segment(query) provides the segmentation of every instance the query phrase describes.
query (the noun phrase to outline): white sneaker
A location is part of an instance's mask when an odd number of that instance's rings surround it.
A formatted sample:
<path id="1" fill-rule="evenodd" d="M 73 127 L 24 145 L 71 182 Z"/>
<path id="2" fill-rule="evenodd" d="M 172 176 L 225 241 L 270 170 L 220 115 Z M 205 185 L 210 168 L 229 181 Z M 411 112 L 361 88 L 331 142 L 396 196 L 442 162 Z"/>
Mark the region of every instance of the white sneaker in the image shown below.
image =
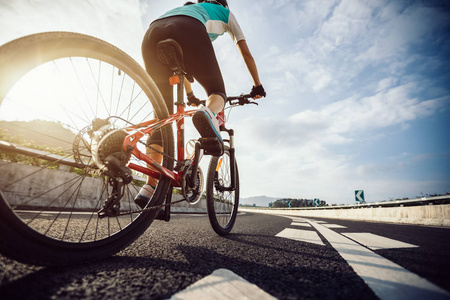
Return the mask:
<path id="1" fill-rule="evenodd" d="M 208 107 L 201 107 L 193 116 L 193 121 L 194 125 L 200 134 L 204 139 L 213 139 L 217 138 L 217 142 L 208 143 L 205 149 L 207 154 L 218 155 L 216 156 L 222 155 L 224 148 L 223 141 L 221 135 L 218 121 L 212 112 Z"/>

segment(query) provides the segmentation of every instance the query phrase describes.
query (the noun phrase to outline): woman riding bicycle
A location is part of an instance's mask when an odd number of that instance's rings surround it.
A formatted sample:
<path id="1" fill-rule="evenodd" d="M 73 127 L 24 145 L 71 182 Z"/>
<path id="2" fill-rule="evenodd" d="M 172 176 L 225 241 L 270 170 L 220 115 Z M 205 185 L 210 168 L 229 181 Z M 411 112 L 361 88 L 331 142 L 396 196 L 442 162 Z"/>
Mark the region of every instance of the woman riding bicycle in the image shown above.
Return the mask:
<path id="1" fill-rule="evenodd" d="M 193 116 L 193 123 L 203 138 L 217 138 L 217 147 L 223 151 L 224 146 L 220 133 L 218 122 L 215 116 L 223 109 L 227 99 L 224 83 L 212 44 L 214 40 L 225 32 L 228 32 L 239 50 L 253 80 L 253 86 L 250 94 L 255 98 L 265 97 L 266 93 L 260 81 L 256 65 L 246 42 L 245 37 L 235 17 L 229 9 L 227 0 L 207 1 L 198 0 L 197 3 L 188 2 L 183 6 L 169 11 L 151 23 L 142 43 L 142 52 L 146 70 L 153 79 L 161 92 L 170 114 L 173 114 L 173 89 L 168 80 L 173 74 L 169 67 L 161 62 L 158 58 L 156 46 L 158 42 L 170 38 L 175 40 L 181 46 L 185 65 L 189 72 L 204 88 L 208 96 L 206 106 L 199 109 Z M 149 177 L 147 183 L 141 190 L 135 202 L 143 208 L 153 194 L 156 180 Z M 149 138 L 149 144 L 153 149 L 162 150 L 162 138 L 158 131 Z M 186 90 L 188 98 L 188 104 L 198 105 L 199 101 L 193 94 L 191 87 L 186 81 Z M 151 158 L 158 162 L 162 162 L 162 154 L 148 148 L 147 153 Z"/>

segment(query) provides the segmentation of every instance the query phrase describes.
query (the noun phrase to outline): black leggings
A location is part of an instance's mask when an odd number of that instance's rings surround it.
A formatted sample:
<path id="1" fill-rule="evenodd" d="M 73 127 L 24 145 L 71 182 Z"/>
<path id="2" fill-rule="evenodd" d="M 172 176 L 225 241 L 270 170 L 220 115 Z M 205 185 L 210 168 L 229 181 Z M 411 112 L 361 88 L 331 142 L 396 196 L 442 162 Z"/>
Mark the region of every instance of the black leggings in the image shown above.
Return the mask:
<path id="1" fill-rule="evenodd" d="M 146 70 L 155 82 L 164 99 L 170 114 L 174 112 L 173 97 L 173 88 L 169 83 L 169 78 L 173 75 L 169 67 L 161 62 L 157 56 L 156 46 L 158 42 L 170 38 L 176 40 L 180 45 L 183 50 L 183 55 L 186 68 L 203 87 L 209 96 L 212 94 L 218 94 L 225 97 L 225 88 L 222 75 L 217 61 L 213 47 L 205 27 L 201 22 L 194 18 L 186 16 L 174 16 L 154 21 L 150 26 L 144 37 L 142 45 L 142 53 Z M 152 144 L 160 144 L 161 136 L 159 132 L 155 132 L 151 137 Z"/>
<path id="2" fill-rule="evenodd" d="M 180 45 L 183 50 L 184 61 L 187 69 L 206 91 L 208 96 L 215 93 L 220 94 L 225 94 L 225 89 L 222 75 L 215 54 L 213 47 L 205 27 L 202 23 L 194 18 L 186 16 L 174 16 L 154 21 L 150 26 L 144 38 L 142 46 L 142 53 L 146 69 L 157 85 L 161 92 L 167 105 L 169 112 L 173 113 L 173 89 L 169 82 L 169 77 L 173 75 L 168 66 L 159 61 L 156 50 L 156 46 L 158 42 L 169 38 L 176 40 Z"/>

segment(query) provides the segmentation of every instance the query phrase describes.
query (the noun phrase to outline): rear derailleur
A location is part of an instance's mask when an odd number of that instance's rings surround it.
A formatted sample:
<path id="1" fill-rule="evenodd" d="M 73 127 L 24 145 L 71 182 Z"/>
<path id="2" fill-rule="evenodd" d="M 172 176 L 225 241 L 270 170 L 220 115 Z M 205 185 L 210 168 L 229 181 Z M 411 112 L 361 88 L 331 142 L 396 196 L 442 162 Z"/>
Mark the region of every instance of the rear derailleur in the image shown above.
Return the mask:
<path id="1" fill-rule="evenodd" d="M 115 155 L 117 154 L 112 154 L 105 159 L 105 164 L 108 168 L 105 173 L 108 177 L 108 185 L 112 187 L 112 191 L 109 197 L 106 199 L 102 209 L 98 213 L 99 218 L 114 217 L 120 215 L 120 200 L 122 199 L 126 185 L 132 182 L 133 178 L 130 169 L 123 165 L 119 159 Z"/>
<path id="2" fill-rule="evenodd" d="M 124 130 L 116 129 L 111 124 L 108 119 L 95 119 L 92 123 L 92 129 L 88 132 L 92 140 L 91 147 L 92 158 L 102 175 L 106 176 L 108 185 L 112 190 L 98 214 L 100 218 L 120 216 L 120 201 L 124 195 L 126 185 L 132 182 L 133 178 L 131 170 L 126 166 L 131 156 L 131 151 L 123 151 L 123 142 L 127 135 Z"/>

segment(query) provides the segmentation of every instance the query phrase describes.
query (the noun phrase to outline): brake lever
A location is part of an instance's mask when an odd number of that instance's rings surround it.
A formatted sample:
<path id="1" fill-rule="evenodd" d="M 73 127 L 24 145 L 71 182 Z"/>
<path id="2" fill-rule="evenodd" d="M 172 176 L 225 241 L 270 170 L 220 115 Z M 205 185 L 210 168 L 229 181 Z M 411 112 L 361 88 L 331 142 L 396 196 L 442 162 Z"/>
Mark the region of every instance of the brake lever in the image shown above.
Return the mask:
<path id="1" fill-rule="evenodd" d="M 251 104 L 260 105 L 256 102 L 248 100 L 248 98 L 243 98 L 241 99 L 240 99 L 239 103 L 240 105 Z"/>

